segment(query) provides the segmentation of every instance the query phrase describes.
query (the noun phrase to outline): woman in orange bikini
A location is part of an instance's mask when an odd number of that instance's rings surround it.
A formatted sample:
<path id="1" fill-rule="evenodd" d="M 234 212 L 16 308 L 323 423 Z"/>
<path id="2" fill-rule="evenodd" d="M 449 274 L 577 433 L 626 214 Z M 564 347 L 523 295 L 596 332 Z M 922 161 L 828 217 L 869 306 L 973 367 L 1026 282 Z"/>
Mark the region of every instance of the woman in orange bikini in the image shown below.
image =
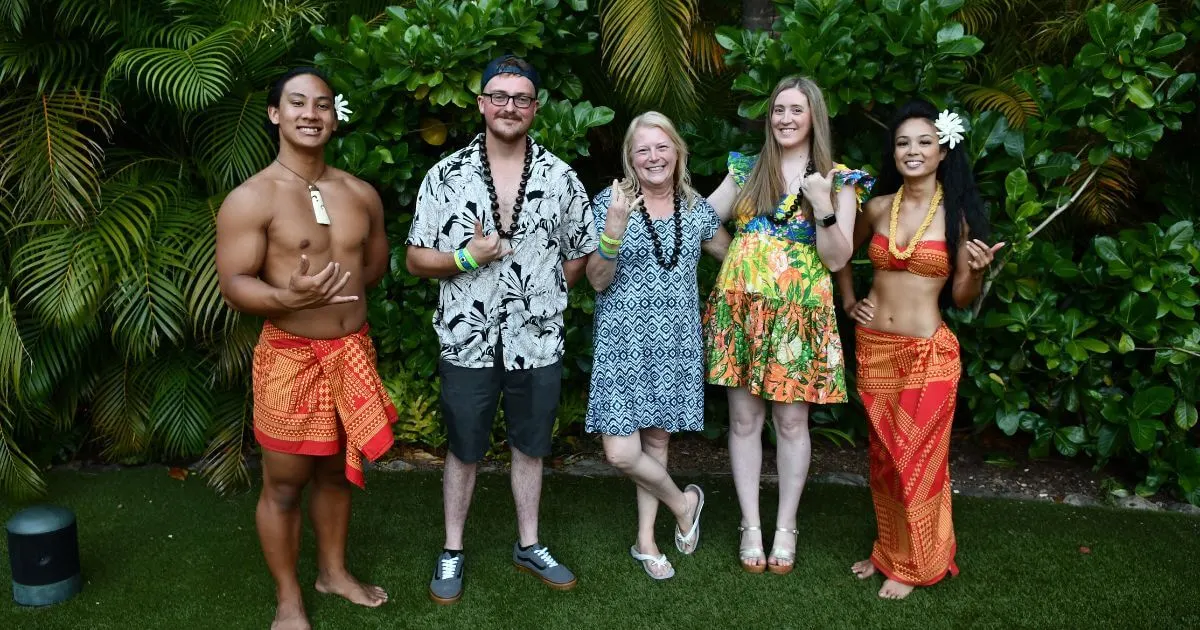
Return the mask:
<path id="1" fill-rule="evenodd" d="M 940 307 L 966 307 L 979 296 L 985 271 L 1004 242 L 989 247 L 984 241 L 990 228 L 962 144 L 961 118 L 949 112 L 940 113 L 926 101 L 914 101 L 901 108 L 890 129 L 891 159 L 885 159 L 875 192 L 855 226 L 856 247 L 870 238 L 869 257 L 875 272 L 869 295 L 857 301 L 848 267 L 836 274 L 845 310 L 856 323 L 857 386 L 870 421 L 870 483 L 879 532 L 869 559 L 854 564 L 851 571 L 862 580 L 880 572 L 886 577 L 878 596 L 895 600 L 905 597 L 917 586 L 933 585 L 948 573 L 957 574 L 948 467 L 948 448 L 960 370 L 958 341 L 941 318 Z"/>

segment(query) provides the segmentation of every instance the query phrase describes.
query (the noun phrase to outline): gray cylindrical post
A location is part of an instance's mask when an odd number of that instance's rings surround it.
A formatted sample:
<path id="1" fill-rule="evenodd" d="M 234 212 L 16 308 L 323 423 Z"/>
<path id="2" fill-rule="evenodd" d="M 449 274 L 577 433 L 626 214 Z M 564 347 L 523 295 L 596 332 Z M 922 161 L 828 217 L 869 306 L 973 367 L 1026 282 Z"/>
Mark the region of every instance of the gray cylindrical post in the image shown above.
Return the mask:
<path id="1" fill-rule="evenodd" d="M 13 585 L 13 598 L 17 604 L 27 606 L 46 606 L 64 601 L 80 592 L 82 585 L 79 555 L 76 517 L 69 509 L 55 506 L 34 506 L 18 512 L 8 522 L 6 526 Z"/>

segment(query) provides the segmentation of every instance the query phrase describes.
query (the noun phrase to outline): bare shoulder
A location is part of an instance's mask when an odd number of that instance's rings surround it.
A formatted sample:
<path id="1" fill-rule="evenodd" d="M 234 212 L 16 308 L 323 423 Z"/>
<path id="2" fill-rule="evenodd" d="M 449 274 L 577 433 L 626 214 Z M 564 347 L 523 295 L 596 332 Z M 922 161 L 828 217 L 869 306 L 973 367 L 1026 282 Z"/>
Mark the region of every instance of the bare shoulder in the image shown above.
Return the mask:
<path id="1" fill-rule="evenodd" d="M 264 169 L 251 177 L 228 193 L 221 205 L 219 215 L 233 215 L 246 221 L 258 220 L 265 221 L 269 219 L 277 187 L 277 180 Z"/>
<path id="2" fill-rule="evenodd" d="M 367 182 L 345 171 L 331 166 L 327 171 L 327 177 L 334 180 L 343 185 L 359 200 L 369 208 L 376 208 L 381 206 L 381 199 L 375 187 Z"/>
<path id="3" fill-rule="evenodd" d="M 864 204 L 864 214 L 870 219 L 874 219 L 887 212 L 890 208 L 894 195 L 890 194 L 873 197 Z"/>

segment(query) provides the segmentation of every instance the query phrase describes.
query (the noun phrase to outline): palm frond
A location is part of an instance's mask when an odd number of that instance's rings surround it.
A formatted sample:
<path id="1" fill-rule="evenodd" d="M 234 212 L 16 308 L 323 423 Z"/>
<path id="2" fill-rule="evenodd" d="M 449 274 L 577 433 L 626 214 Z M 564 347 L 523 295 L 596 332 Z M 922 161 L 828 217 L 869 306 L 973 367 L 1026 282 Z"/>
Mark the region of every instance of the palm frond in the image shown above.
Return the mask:
<path id="1" fill-rule="evenodd" d="M 200 117 L 194 135 L 198 158 L 214 189 L 228 191 L 270 163 L 273 156 L 273 143 L 264 126 L 266 106 L 266 92 L 251 92 L 240 96 L 229 95 L 207 108 Z"/>
<path id="2" fill-rule="evenodd" d="M 21 451 L 12 434 L 12 429 L 16 415 L 13 409 L 0 398 L 0 493 L 16 498 L 32 498 L 44 494 L 46 488 L 45 482 L 33 461 Z"/>
<path id="3" fill-rule="evenodd" d="M 697 20 L 692 24 L 691 35 L 692 63 L 697 72 L 709 75 L 719 75 L 727 69 L 724 60 L 726 51 L 718 42 L 715 35 L 718 24 L 704 20 Z"/>
<path id="4" fill-rule="evenodd" d="M 203 223 L 199 220 L 202 215 L 196 212 L 197 228 L 192 231 L 192 240 L 186 254 L 185 268 L 189 274 L 184 284 L 187 300 L 187 306 L 192 326 L 192 333 L 198 340 L 211 341 L 230 335 L 238 322 L 240 314 L 226 305 L 220 290 L 216 268 L 214 264 L 216 248 L 215 226 L 210 214 Z"/>
<path id="5" fill-rule="evenodd" d="M 214 435 L 209 444 L 201 464 L 201 473 L 208 477 L 208 484 L 223 495 L 249 486 L 251 482 L 246 460 L 247 435 L 251 425 L 252 402 L 247 392 L 220 391 L 215 396 L 213 420 Z"/>
<path id="6" fill-rule="evenodd" d="M 968 32 L 977 34 L 986 32 L 993 28 L 1005 14 L 1012 14 L 1018 11 L 1028 11 L 1035 8 L 1039 0 L 966 0 L 961 8 L 954 14 L 953 19 L 960 22 Z"/>
<path id="7" fill-rule="evenodd" d="M 124 270 L 109 297 L 107 309 L 112 315 L 112 339 L 115 346 L 122 351 L 127 359 L 138 361 L 151 357 L 165 344 L 182 344 L 186 337 L 185 326 L 187 314 L 183 293 L 176 283 L 177 271 L 183 268 L 183 257 L 171 244 L 159 241 L 154 247 L 142 249 Z"/>
<path id="8" fill-rule="evenodd" d="M 1130 162 L 1114 155 L 1099 167 L 1093 167 L 1088 161 L 1083 161 L 1080 168 L 1067 178 L 1067 186 L 1073 190 L 1083 184 L 1093 170 L 1099 170 L 1096 176 L 1075 202 L 1072 212 L 1092 224 L 1102 226 L 1113 226 L 1132 207 L 1137 184 L 1132 175 Z"/>
<path id="9" fill-rule="evenodd" d="M 67 397 L 67 393 L 77 389 L 65 385 L 73 374 L 81 370 L 81 361 L 89 358 L 88 348 L 99 336 L 98 320 L 93 319 L 69 328 L 56 329 L 31 316 L 19 318 L 18 324 L 20 333 L 30 357 L 20 383 L 19 396 L 26 405 L 36 405 L 52 399 L 56 401 Z"/>
<path id="10" fill-rule="evenodd" d="M 183 110 L 194 111 L 212 104 L 227 92 L 238 57 L 238 46 L 243 30 L 237 26 L 227 26 L 216 30 L 199 41 L 183 49 L 159 47 L 125 49 L 116 56 L 106 78 L 106 83 L 119 79 L 131 78 L 136 86 L 157 100 L 171 104 Z"/>
<path id="11" fill-rule="evenodd" d="M 0 82 L 11 82 L 13 86 L 22 86 L 29 80 L 36 79 L 36 91 L 41 92 L 53 92 L 76 87 L 85 87 L 94 82 L 92 78 L 96 71 L 92 58 L 97 53 L 91 42 L 75 40 L 61 41 L 37 38 L 22 38 L 17 40 L 0 42 Z"/>
<path id="12" fill-rule="evenodd" d="M 18 32 L 22 31 L 30 11 L 29 0 L 0 0 L 0 23 L 10 27 L 13 31 Z"/>
<path id="13" fill-rule="evenodd" d="M 150 411 L 152 442 L 162 447 L 162 452 L 171 457 L 199 455 L 205 449 L 207 436 L 213 417 L 212 375 L 209 366 L 197 357 L 186 354 L 169 361 L 155 361 L 156 368 L 159 372 L 158 381 Z"/>
<path id="14" fill-rule="evenodd" d="M 117 32 L 119 24 L 113 17 L 111 12 L 113 7 L 111 2 L 96 2 L 92 0 L 62 0 L 59 4 L 54 18 L 55 25 L 60 32 L 66 34 L 75 29 L 82 29 L 90 38 L 99 39 L 107 37 Z"/>
<path id="15" fill-rule="evenodd" d="M 148 419 L 154 386 L 152 375 L 144 368 L 123 361 L 111 361 L 101 369 L 92 400 L 92 413 L 93 425 L 105 446 L 103 453 L 106 457 L 115 458 L 143 453 L 149 441 Z"/>
<path id="16" fill-rule="evenodd" d="M 212 360 L 218 387 L 233 388 L 245 388 L 250 371 L 254 348 L 260 336 L 263 324 L 260 318 L 248 316 L 235 316 L 236 318 L 228 333 L 214 342 L 212 349 Z"/>
<path id="17" fill-rule="evenodd" d="M 694 82 L 696 73 L 692 65 L 691 27 L 697 10 L 696 0 L 608 0 L 600 6 L 602 53 L 618 91 L 635 109 L 658 108 L 685 114 L 696 110 Z"/>
<path id="18" fill-rule="evenodd" d="M 22 369 L 29 356 L 19 332 L 14 308 L 10 299 L 8 288 L 4 287 L 0 293 L 0 400 L 6 399 L 9 393 L 19 388 Z"/>
<path id="19" fill-rule="evenodd" d="M 958 89 L 959 96 L 968 107 L 977 112 L 986 111 L 997 111 L 1006 117 L 1011 128 L 1023 129 L 1029 119 L 1038 117 L 1040 112 L 1034 98 L 1015 83 L 1010 77 L 1002 80 L 994 86 L 965 84 Z"/>
<path id="20" fill-rule="evenodd" d="M 153 48 L 186 49 L 202 41 L 214 31 L 211 27 L 189 23 L 174 23 L 160 29 L 152 35 L 148 42 Z"/>
<path id="21" fill-rule="evenodd" d="M 28 304 L 41 320 L 58 329 L 66 329 L 96 317 L 101 301 L 107 290 L 106 273 L 107 252 L 102 242 L 91 233 L 82 233 L 68 226 L 55 229 L 32 239 L 19 250 L 15 256 L 14 273 L 17 280 L 16 293 L 19 303 Z"/>
<path id="22" fill-rule="evenodd" d="M 23 217 L 32 216 L 38 219 L 66 217 L 77 223 L 84 223 L 99 191 L 97 170 L 102 158 L 102 149 L 92 135 L 110 136 L 115 111 L 112 105 L 95 93 L 79 90 L 43 94 L 16 92 L 0 99 L 0 188 L 9 188 L 21 201 L 19 212 Z"/>
<path id="23" fill-rule="evenodd" d="M 159 213 L 170 204 L 178 192 L 176 183 L 168 179 L 145 181 L 127 176 L 131 171 L 122 172 L 126 177 L 111 178 L 103 184 L 100 212 L 91 230 L 105 245 L 114 261 L 121 267 L 131 263 L 136 254 L 148 246 Z"/>

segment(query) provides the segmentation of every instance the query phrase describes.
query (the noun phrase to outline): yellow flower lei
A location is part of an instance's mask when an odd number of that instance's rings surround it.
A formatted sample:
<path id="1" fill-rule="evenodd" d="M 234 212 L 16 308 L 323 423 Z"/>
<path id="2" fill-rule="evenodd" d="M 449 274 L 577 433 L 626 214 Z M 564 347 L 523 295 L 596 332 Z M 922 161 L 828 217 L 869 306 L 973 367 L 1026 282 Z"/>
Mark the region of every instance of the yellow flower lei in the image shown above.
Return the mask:
<path id="1" fill-rule="evenodd" d="M 891 208 L 889 230 L 889 251 L 894 258 L 901 260 L 906 260 L 911 256 L 926 231 L 931 224 L 938 208 L 943 198 L 943 188 L 939 181 L 936 186 L 935 192 L 931 199 L 929 209 L 923 221 L 911 239 L 906 249 L 900 250 L 897 246 L 896 234 L 898 225 L 899 213 L 904 189 L 902 185 L 895 193 Z"/>

